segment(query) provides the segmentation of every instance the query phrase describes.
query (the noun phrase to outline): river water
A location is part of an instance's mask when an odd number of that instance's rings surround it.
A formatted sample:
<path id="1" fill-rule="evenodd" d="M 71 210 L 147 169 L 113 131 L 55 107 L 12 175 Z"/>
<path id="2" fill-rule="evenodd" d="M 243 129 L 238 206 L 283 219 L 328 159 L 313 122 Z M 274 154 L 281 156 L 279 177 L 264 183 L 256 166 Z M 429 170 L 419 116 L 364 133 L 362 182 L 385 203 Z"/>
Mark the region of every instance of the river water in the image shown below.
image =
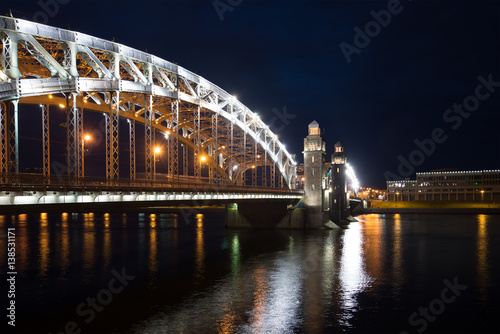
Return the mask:
<path id="1" fill-rule="evenodd" d="M 342 230 L 281 231 L 271 230 L 225 230 L 223 215 L 198 213 L 188 218 L 173 214 L 63 214 L 0 215 L 0 263 L 2 291 L 3 328 L 13 333 L 332 333 L 500 333 L 500 215 L 369 214 L 357 217 L 359 221 Z M 5 233 L 9 227 L 16 230 L 16 328 L 7 325 L 7 254 Z"/>

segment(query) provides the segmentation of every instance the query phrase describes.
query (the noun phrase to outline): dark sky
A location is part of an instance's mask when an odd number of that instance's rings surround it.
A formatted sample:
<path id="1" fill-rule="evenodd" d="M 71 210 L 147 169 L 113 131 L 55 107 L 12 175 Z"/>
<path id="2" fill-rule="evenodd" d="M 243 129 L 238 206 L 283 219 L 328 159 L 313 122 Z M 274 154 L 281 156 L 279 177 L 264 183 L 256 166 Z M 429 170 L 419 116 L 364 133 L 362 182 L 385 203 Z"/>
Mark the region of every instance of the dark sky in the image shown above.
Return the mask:
<path id="1" fill-rule="evenodd" d="M 234 95 L 271 125 L 289 151 L 302 160 L 303 139 L 307 133 L 307 124 L 316 119 L 324 130 L 329 162 L 334 143 L 341 141 L 362 186 L 385 187 L 386 171 L 404 177 L 412 170 L 421 171 L 442 168 L 456 168 L 460 170 L 500 169 L 500 3 L 496 1 L 403 1 L 393 8 L 388 1 L 285 1 L 221 0 L 214 3 L 230 5 L 229 9 L 218 15 L 213 1 L 90 1 L 62 0 L 56 9 L 51 2 L 48 24 L 115 41 L 154 54 L 199 74 Z M 35 1 L 0 1 L 1 13 L 6 13 L 10 7 L 14 16 L 43 20 L 43 8 Z M 347 62 L 340 45 L 355 47 L 356 26 L 364 33 L 368 23 L 369 41 L 358 38 L 358 47 Z M 371 23 L 374 19 L 372 12 L 387 11 L 388 3 L 393 12 L 386 27 Z M 425 141 L 429 154 L 419 153 L 415 140 Z M 447 110 L 465 102 L 471 105 L 459 113 Z M 480 76 L 492 84 L 476 91 Z M 410 161 L 404 170 L 398 170 L 400 163 L 398 156 Z M 283 123 L 276 114 L 282 115 L 285 109 L 289 116 Z M 433 131 L 436 139 L 430 144 Z M 381 19 L 389 19 L 381 13 Z"/>

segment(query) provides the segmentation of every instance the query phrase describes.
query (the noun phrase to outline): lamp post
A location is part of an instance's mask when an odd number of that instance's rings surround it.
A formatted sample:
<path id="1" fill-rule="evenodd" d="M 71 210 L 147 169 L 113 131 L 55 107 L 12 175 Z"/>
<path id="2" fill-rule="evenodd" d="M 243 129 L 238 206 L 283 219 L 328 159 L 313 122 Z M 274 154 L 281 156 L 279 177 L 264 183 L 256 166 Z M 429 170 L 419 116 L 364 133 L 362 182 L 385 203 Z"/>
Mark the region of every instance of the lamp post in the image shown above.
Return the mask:
<path id="1" fill-rule="evenodd" d="M 484 200 L 484 192 L 486 191 L 482 190 L 480 191 L 481 193 L 481 202 L 485 201 Z"/>
<path id="2" fill-rule="evenodd" d="M 154 148 L 154 156 L 153 173 L 154 181 L 156 181 L 156 168 L 157 154 L 158 156 L 161 152 L 161 148 L 157 146 L 157 147 Z"/>
<path id="3" fill-rule="evenodd" d="M 399 193 L 400 192 L 396 192 L 396 201 L 398 201 Z"/>
<path id="4" fill-rule="evenodd" d="M 203 165 L 207 160 L 206 156 L 205 155 L 201 155 L 200 160 L 200 180 L 201 178 L 201 174 L 203 166 Z"/>
<path id="5" fill-rule="evenodd" d="M 86 142 L 90 142 L 92 139 L 92 138 L 89 134 L 85 134 L 82 139 L 82 147 L 83 151 L 82 158 L 82 178 L 84 178 L 85 162 L 85 144 Z"/>

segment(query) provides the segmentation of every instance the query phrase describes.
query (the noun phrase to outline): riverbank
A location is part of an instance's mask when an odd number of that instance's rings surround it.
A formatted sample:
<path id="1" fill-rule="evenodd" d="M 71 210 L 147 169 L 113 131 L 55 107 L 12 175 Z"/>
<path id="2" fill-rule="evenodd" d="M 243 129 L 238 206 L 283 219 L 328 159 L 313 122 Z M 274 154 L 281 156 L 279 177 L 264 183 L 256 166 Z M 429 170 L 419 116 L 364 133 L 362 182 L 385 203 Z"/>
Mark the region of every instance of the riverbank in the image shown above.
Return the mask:
<path id="1" fill-rule="evenodd" d="M 493 214 L 500 213 L 500 203 L 488 203 L 466 202 L 450 202 L 430 201 L 426 202 L 418 201 L 405 202 L 387 201 L 370 201 L 370 206 L 362 211 L 365 213 L 446 213 L 444 214 L 453 213 L 476 213 Z"/>

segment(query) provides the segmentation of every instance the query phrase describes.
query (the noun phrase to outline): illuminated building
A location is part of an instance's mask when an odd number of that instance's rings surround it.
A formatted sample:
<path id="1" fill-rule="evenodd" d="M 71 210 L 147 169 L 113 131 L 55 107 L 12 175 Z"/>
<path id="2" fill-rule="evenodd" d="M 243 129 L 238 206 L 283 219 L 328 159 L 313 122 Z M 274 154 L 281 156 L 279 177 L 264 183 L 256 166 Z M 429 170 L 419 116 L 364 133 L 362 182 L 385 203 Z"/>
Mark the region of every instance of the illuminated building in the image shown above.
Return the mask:
<path id="1" fill-rule="evenodd" d="M 498 202 L 500 201 L 500 170 L 460 171 L 448 171 L 438 170 L 429 172 L 416 173 L 416 180 L 392 181 L 387 181 L 387 197 L 389 201 L 435 201 Z"/>

